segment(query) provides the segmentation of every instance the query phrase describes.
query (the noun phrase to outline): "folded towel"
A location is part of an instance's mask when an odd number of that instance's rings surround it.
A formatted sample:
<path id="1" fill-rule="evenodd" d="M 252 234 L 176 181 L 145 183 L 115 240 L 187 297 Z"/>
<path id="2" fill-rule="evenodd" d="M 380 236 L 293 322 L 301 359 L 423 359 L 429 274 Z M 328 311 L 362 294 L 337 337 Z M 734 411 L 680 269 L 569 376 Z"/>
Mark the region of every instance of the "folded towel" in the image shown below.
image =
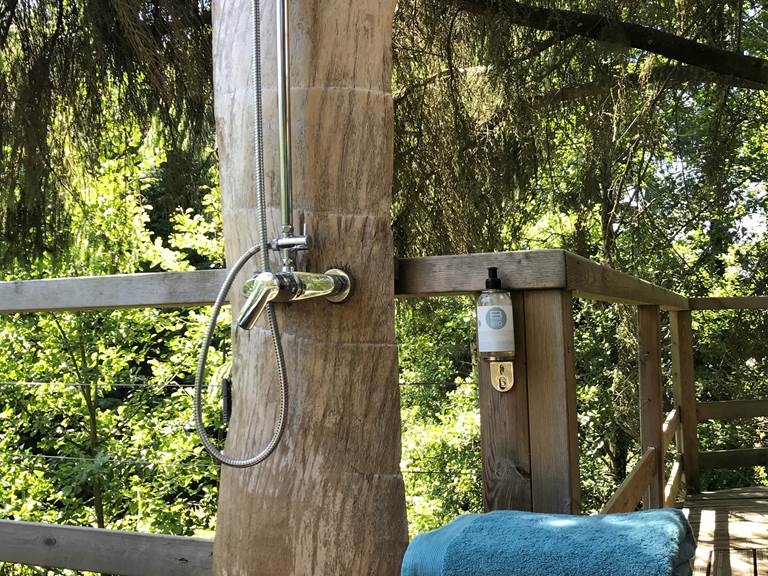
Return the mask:
<path id="1" fill-rule="evenodd" d="M 689 524 L 679 509 L 661 509 L 621 514 L 590 516 L 578 516 L 543 514 L 513 511 L 498 511 L 485 514 L 461 516 L 442 528 L 417 536 L 410 544 L 404 558 L 401 576 L 592 576 L 600 575 L 621 576 L 687 576 L 691 574 L 690 559 L 694 556 L 696 546 Z"/>

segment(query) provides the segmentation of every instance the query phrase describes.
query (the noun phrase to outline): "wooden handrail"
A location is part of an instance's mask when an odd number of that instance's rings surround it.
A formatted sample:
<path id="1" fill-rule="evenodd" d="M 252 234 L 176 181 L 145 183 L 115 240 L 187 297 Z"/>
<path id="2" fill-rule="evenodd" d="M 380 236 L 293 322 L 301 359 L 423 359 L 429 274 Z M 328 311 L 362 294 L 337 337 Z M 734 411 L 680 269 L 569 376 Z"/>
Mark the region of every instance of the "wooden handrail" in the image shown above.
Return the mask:
<path id="1" fill-rule="evenodd" d="M 683 475 L 682 461 L 680 456 L 678 456 L 673 465 L 667 482 L 665 486 L 664 495 L 664 507 L 672 507 L 675 503 Z"/>
<path id="2" fill-rule="evenodd" d="M 0 561 L 53 568 L 62 568 L 126 576 L 144 576 L 152 574 L 161 574 L 169 576 L 210 576 L 212 572 L 213 542 L 196 538 L 151 534 L 15 521 L 0 520 Z"/>
<path id="3" fill-rule="evenodd" d="M 562 250 L 534 250 L 524 251 L 438 256 L 395 260 L 396 280 L 395 292 L 397 297 L 422 297 L 470 294 L 483 290 L 488 267 L 497 266 L 504 287 L 514 290 L 558 289 L 572 292 L 579 297 L 619 303 L 657 305 L 670 310 L 688 309 L 688 299 L 671 291 Z M 42 311 L 74 311 L 145 307 L 176 307 L 212 304 L 226 274 L 226 270 L 186 271 L 0 282 L 0 314 Z"/>
<path id="4" fill-rule="evenodd" d="M 656 448 L 648 448 L 641 458 L 610 499 L 601 510 L 600 514 L 605 514 L 634 511 L 639 503 L 645 495 L 656 473 Z"/>
<path id="5" fill-rule="evenodd" d="M 666 452 L 674 439 L 680 422 L 678 409 L 674 409 L 669 412 L 662 426 L 662 436 L 661 451 L 663 455 Z"/>
<path id="6" fill-rule="evenodd" d="M 699 402 L 696 407 L 697 417 L 699 421 L 708 420 L 727 420 L 768 416 L 768 399 L 759 399 L 757 400 L 740 400 L 708 402 Z"/>
<path id="7" fill-rule="evenodd" d="M 695 298 L 689 298 L 690 310 L 718 310 L 741 309 L 768 309 L 768 296 L 748 296 L 744 297 L 717 297 Z"/>
<path id="8" fill-rule="evenodd" d="M 699 456 L 701 469 L 731 469 L 758 466 L 768 466 L 768 448 L 742 448 L 736 449 L 701 452 Z"/>
<path id="9" fill-rule="evenodd" d="M 143 307 L 181 307 L 212 304 L 226 275 L 226 270 L 149 273 L 65 278 L 4 282 L 0 282 L 0 314 L 52 311 L 80 311 Z"/>

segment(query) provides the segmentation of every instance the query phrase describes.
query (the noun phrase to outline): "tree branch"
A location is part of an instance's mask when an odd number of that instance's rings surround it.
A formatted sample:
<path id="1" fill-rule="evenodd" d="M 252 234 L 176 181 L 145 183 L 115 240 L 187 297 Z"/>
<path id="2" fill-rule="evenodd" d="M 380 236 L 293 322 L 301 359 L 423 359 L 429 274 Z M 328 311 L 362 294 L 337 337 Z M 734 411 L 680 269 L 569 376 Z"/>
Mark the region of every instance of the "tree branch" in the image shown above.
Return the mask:
<path id="1" fill-rule="evenodd" d="M 474 14 L 503 16 L 516 25 L 568 35 L 577 35 L 620 46 L 639 49 L 723 75 L 730 76 L 768 86 L 768 61 L 763 59 L 702 44 L 692 40 L 649 27 L 613 19 L 600 15 L 550 8 L 542 8 L 505 0 L 454 0 L 460 7 Z"/>

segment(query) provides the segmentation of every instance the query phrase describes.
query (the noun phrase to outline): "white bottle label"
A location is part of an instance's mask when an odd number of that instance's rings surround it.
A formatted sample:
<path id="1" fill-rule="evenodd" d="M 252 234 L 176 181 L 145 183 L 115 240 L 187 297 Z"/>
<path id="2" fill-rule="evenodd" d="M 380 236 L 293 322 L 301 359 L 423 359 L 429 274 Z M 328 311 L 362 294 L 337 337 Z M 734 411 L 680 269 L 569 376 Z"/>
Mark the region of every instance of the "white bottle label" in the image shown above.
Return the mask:
<path id="1" fill-rule="evenodd" d="M 478 348 L 479 353 L 500 352 L 514 353 L 515 349 L 513 314 L 513 307 L 509 305 L 496 305 L 492 306 L 477 306 Z"/>

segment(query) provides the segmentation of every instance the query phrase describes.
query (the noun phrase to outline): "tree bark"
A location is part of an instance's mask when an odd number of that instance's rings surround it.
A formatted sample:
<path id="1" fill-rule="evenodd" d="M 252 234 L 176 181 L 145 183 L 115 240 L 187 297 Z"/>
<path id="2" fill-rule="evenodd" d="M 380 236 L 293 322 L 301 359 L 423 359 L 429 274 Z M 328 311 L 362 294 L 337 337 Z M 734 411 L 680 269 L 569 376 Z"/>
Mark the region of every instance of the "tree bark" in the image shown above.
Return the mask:
<path id="1" fill-rule="evenodd" d="M 274 456 L 253 469 L 222 469 L 215 551 L 216 575 L 397 575 L 407 539 L 403 482 L 400 472 L 400 425 L 394 321 L 394 287 L 390 217 L 394 125 L 391 90 L 391 40 L 394 0 L 295 0 L 290 3 L 294 157 L 294 217 L 308 223 L 313 243 L 306 262 L 312 272 L 343 266 L 353 276 L 354 292 L 347 302 L 335 306 L 322 299 L 278 307 L 278 316 L 286 354 L 290 390 L 287 429 Z M 257 239 L 258 226 L 253 174 L 252 112 L 249 80 L 251 19 L 248 0 L 218 0 L 214 6 L 214 85 L 227 261 L 231 262 Z M 251 454 L 267 442 L 276 416 L 277 380 L 269 334 L 261 324 L 251 331 L 233 330 L 234 408 L 226 450 L 233 455 Z M 261 1 L 264 79 L 266 178 L 271 237 L 276 236 L 278 220 L 275 49 L 275 14 L 272 0 Z M 242 277 L 233 288 L 233 310 L 239 308 Z"/>
<path id="2" fill-rule="evenodd" d="M 550 8 L 537 7 L 510 1 L 488 0 L 455 0 L 458 5 L 469 12 L 480 14 L 502 15 L 514 24 L 535 29 L 550 31 L 565 35 L 577 35 L 620 46 L 639 49 L 720 74 L 768 86 L 768 60 L 721 49 L 649 27 L 613 19 L 600 15 Z"/>

